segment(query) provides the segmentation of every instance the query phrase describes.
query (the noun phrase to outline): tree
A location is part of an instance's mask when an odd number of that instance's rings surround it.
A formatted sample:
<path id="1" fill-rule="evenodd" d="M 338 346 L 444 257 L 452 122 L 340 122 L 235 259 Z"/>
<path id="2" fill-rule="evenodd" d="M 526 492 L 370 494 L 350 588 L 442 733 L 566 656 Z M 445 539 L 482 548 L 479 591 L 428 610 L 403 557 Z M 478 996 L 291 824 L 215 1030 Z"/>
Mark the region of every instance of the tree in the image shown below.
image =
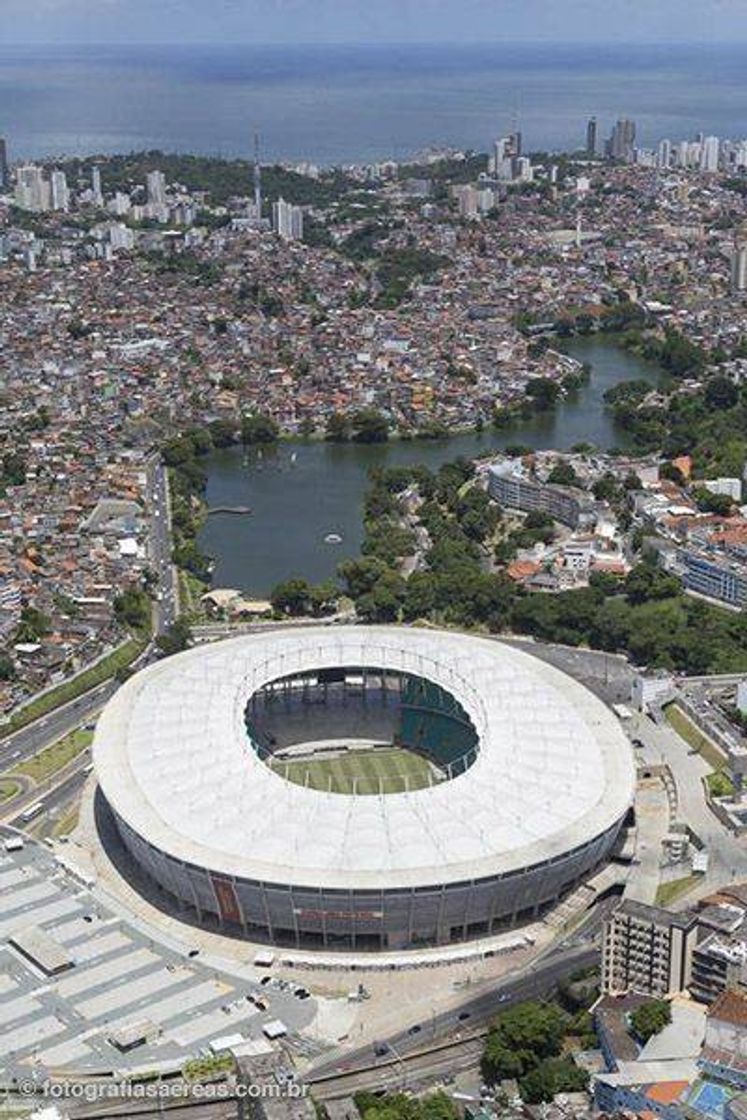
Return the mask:
<path id="1" fill-rule="evenodd" d="M 557 1004 L 534 1001 L 527 1001 L 516 1005 L 501 1015 L 490 1029 L 483 1057 L 483 1072 L 493 1081 L 497 1076 L 491 1073 L 491 1063 L 489 1055 L 498 1055 L 501 1061 L 507 1060 L 504 1051 L 510 1052 L 512 1068 L 518 1068 L 515 1059 L 518 1058 L 522 1072 L 528 1070 L 540 1060 L 558 1055 L 569 1019 Z"/>
<path id="2" fill-rule="evenodd" d="M 680 469 L 673 462 L 666 462 L 661 465 L 659 472 L 660 478 L 669 480 L 680 486 L 685 484 L 685 477 Z"/>
<path id="3" fill-rule="evenodd" d="M 530 379 L 526 386 L 526 393 L 537 411 L 544 411 L 552 408 L 557 401 L 561 391 L 559 384 L 548 378 L 540 377 Z"/>
<path id="4" fill-rule="evenodd" d="M 218 419 L 211 422 L 209 426 L 209 432 L 214 448 L 224 448 L 232 445 L 237 441 L 238 435 L 238 430 L 237 426 L 233 421 L 222 419 Z"/>
<path id="5" fill-rule="evenodd" d="M 619 489 L 616 477 L 612 472 L 604 472 L 606 473 L 593 484 L 592 489 L 595 498 L 599 501 L 615 502 L 619 495 Z"/>
<path id="6" fill-rule="evenodd" d="M 488 1035 L 481 1061 L 481 1069 L 483 1076 L 488 1083 L 495 1083 L 503 1080 L 519 1078 L 524 1070 L 524 1056 L 507 1046 L 499 1034 L 491 1031 Z"/>
<path id="7" fill-rule="evenodd" d="M 737 387 L 727 376 L 717 375 L 709 380 L 705 389 L 705 401 L 709 408 L 713 409 L 724 410 L 732 408 L 738 403 L 739 395 Z"/>
<path id="8" fill-rule="evenodd" d="M 43 612 L 32 606 L 26 606 L 21 610 L 20 622 L 15 637 L 15 642 L 36 642 L 51 631 L 51 619 Z"/>
<path id="9" fill-rule="evenodd" d="M 553 468 L 548 477 L 549 483 L 567 486 L 574 486 L 578 484 L 578 477 L 572 464 L 564 462 L 559 462 Z"/>
<path id="10" fill-rule="evenodd" d="M 191 643 L 192 637 L 189 625 L 185 619 L 179 617 L 165 633 L 158 636 L 155 643 L 164 656 L 170 656 L 188 648 Z"/>
<path id="11" fill-rule="evenodd" d="M 394 570 L 388 569 L 373 586 L 370 591 L 358 597 L 355 602 L 356 611 L 360 618 L 369 622 L 393 622 L 397 620 L 405 597 L 406 587 L 404 579 Z"/>
<path id="12" fill-rule="evenodd" d="M 271 591 L 270 600 L 275 613 L 296 617 L 301 616 L 308 613 L 312 599 L 310 586 L 305 578 L 293 577 L 277 584 Z"/>
<path id="13" fill-rule="evenodd" d="M 151 619 L 151 602 L 146 592 L 137 588 L 129 588 L 117 597 L 114 601 L 113 608 L 116 619 L 123 625 L 136 630 L 145 630 L 149 628 Z"/>
<path id="14" fill-rule="evenodd" d="M 676 576 L 669 574 L 650 561 L 644 561 L 632 569 L 626 578 L 624 586 L 628 601 L 634 605 L 674 597 L 681 592 L 681 582 Z"/>
<path id="15" fill-rule="evenodd" d="M 339 590 L 333 580 L 329 580 L 310 586 L 308 594 L 310 612 L 316 617 L 323 615 L 333 610 L 339 594 Z"/>
<path id="16" fill-rule="evenodd" d="M 355 412 L 351 418 L 352 432 L 352 437 L 355 442 L 364 443 L 382 443 L 387 441 L 389 437 L 389 425 L 385 417 L 375 409 L 363 409 Z"/>
<path id="17" fill-rule="evenodd" d="M 585 1090 L 588 1086 L 589 1076 L 588 1072 L 576 1066 L 571 1058 L 554 1057 L 541 1062 L 522 1077 L 520 1081 L 520 1089 L 523 1100 L 528 1104 L 536 1104 L 553 1099 L 556 1094 L 563 1092 L 577 1092 Z"/>
<path id="18" fill-rule="evenodd" d="M 353 559 L 342 562 L 338 567 L 337 571 L 340 578 L 344 583 L 347 594 L 355 600 L 369 592 L 387 569 L 386 563 L 377 557 L 371 557 L 358 560 Z"/>
<path id="19" fill-rule="evenodd" d="M 327 419 L 325 430 L 325 439 L 330 442 L 345 442 L 350 439 L 351 432 L 349 419 L 342 413 L 338 412 L 333 412 Z"/>
<path id="20" fill-rule="evenodd" d="M 661 1031 L 671 1020 L 671 1004 L 665 1000 L 658 999 L 646 1002 L 632 1012 L 630 1019 L 631 1026 L 635 1034 L 642 1042 L 646 1042 L 650 1038 Z"/>
<path id="21" fill-rule="evenodd" d="M 731 512 L 734 505 L 734 500 L 727 494 L 715 493 L 711 491 L 706 487 L 701 486 L 694 488 L 693 494 L 697 502 L 699 510 L 703 512 L 715 514 L 721 516 L 728 516 Z"/>
<path id="22" fill-rule="evenodd" d="M 0 680 L 7 681 L 14 679 L 16 675 L 16 669 L 13 660 L 9 654 L 4 651 L 0 651 Z"/>
<path id="23" fill-rule="evenodd" d="M 241 442 L 246 445 L 277 442 L 279 434 L 279 427 L 274 419 L 264 414 L 256 413 L 242 417 L 241 424 Z"/>
<path id="24" fill-rule="evenodd" d="M 363 1120 L 457 1120 L 459 1111 L 453 1101 L 441 1090 L 421 1098 L 417 1098 L 400 1094 L 391 1094 L 380 1096 L 367 1092 L 357 1093 L 354 1101 Z"/>

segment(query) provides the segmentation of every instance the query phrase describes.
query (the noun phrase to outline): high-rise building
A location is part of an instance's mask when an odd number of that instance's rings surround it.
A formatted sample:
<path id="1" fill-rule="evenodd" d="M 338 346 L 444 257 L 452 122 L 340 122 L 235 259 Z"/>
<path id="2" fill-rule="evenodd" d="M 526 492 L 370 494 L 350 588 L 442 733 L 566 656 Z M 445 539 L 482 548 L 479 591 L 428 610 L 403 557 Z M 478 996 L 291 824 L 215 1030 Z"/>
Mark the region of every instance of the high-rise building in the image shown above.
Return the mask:
<path id="1" fill-rule="evenodd" d="M 626 900 L 605 920 L 602 957 L 602 991 L 608 995 L 632 991 L 659 998 L 687 989 L 691 976 L 693 951 L 698 938 L 697 919 L 689 912 L 675 913 L 631 900 Z"/>
<path id="2" fill-rule="evenodd" d="M 10 184 L 10 178 L 7 154 L 7 144 L 5 139 L 0 137 L 0 190 L 7 190 Z"/>
<path id="3" fill-rule="evenodd" d="M 131 200 L 129 194 L 117 190 L 108 205 L 108 209 L 117 216 L 123 216 L 129 213 L 131 209 Z"/>
<path id="4" fill-rule="evenodd" d="M 588 120 L 586 132 L 586 153 L 589 158 L 594 158 L 597 151 L 597 118 L 593 116 Z"/>
<path id="5" fill-rule="evenodd" d="M 41 167 L 31 164 L 17 168 L 15 198 L 17 204 L 20 208 L 36 212 L 40 212 L 49 209 L 50 193 L 49 183 L 44 180 Z"/>
<path id="6" fill-rule="evenodd" d="M 303 238 L 303 209 L 288 202 L 281 198 L 273 204 L 273 227 L 276 233 L 284 240 L 299 240 Z"/>
<path id="7" fill-rule="evenodd" d="M 671 166 L 672 160 L 672 147 L 670 139 L 662 139 L 658 145 L 656 159 L 657 168 L 667 169 Z"/>
<path id="8" fill-rule="evenodd" d="M 533 179 L 533 170 L 530 158 L 521 156 L 514 159 L 513 164 L 513 170 L 514 178 L 523 182 L 531 182 Z"/>
<path id="9" fill-rule="evenodd" d="M 733 292 L 742 292 L 747 290 L 747 246 L 743 245 L 739 245 L 734 248 L 731 259 L 731 287 Z"/>
<path id="10" fill-rule="evenodd" d="M 148 203 L 163 206 L 166 201 L 166 182 L 164 173 L 158 170 L 155 170 L 147 174 L 147 189 Z"/>
<path id="11" fill-rule="evenodd" d="M 717 172 L 719 166 L 720 144 L 719 138 L 715 136 L 706 136 L 701 143 L 700 160 L 700 170 L 711 173 Z"/>
<path id="12" fill-rule="evenodd" d="M 261 170 L 259 140 L 259 134 L 255 132 L 254 145 L 253 178 L 254 186 L 254 200 L 255 214 L 257 222 L 261 222 L 262 216 L 262 203 Z"/>
<path id="13" fill-rule="evenodd" d="M 67 211 L 69 207 L 69 193 L 65 172 L 58 170 L 54 170 L 51 174 L 50 181 L 51 203 L 51 209 L 57 211 Z"/>
<path id="14" fill-rule="evenodd" d="M 91 187 L 94 204 L 99 205 L 103 202 L 101 171 L 99 165 L 94 165 L 91 172 Z"/>
<path id="15" fill-rule="evenodd" d="M 628 162 L 632 161 L 636 136 L 636 127 L 635 122 L 629 119 L 620 119 L 616 123 L 612 131 L 609 143 L 609 153 L 612 159 Z"/>

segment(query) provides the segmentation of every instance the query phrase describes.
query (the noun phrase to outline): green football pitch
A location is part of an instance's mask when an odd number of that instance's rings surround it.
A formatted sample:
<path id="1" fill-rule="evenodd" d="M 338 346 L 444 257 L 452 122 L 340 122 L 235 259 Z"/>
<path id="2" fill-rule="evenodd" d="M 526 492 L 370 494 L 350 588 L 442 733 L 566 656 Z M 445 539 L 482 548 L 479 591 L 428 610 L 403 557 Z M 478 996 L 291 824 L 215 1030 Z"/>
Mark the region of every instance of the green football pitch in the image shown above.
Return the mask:
<path id="1" fill-rule="evenodd" d="M 381 748 L 368 750 L 354 750 L 333 758 L 289 760 L 275 759 L 272 764 L 274 770 L 292 782 L 314 789 L 347 794 L 368 794 L 391 793 L 419 789 L 433 784 L 432 770 L 427 761 L 418 755 L 400 748 Z"/>

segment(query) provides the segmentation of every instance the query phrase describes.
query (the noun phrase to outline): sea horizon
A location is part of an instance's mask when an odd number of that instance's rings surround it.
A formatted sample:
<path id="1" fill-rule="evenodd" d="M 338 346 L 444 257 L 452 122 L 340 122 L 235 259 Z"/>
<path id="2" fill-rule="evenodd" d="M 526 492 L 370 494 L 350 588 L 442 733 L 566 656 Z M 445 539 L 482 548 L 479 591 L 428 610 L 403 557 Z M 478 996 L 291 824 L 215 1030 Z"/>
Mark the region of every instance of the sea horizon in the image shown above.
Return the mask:
<path id="1" fill-rule="evenodd" d="M 0 46 L 0 135 L 7 137 L 11 160 L 126 152 L 149 149 L 227 157 L 250 156 L 254 131 L 261 133 L 263 160 L 327 165 L 404 158 L 431 146 L 487 150 L 493 139 L 518 123 L 528 150 L 574 150 L 583 146 L 587 118 L 597 116 L 602 139 L 619 116 L 637 121 L 639 144 L 652 147 L 663 136 L 681 140 L 702 132 L 726 136 L 747 135 L 747 86 L 743 80 L 747 45 L 726 43 L 628 44 L 515 41 L 511 43 L 147 44 L 79 43 L 53 46 L 25 43 Z"/>

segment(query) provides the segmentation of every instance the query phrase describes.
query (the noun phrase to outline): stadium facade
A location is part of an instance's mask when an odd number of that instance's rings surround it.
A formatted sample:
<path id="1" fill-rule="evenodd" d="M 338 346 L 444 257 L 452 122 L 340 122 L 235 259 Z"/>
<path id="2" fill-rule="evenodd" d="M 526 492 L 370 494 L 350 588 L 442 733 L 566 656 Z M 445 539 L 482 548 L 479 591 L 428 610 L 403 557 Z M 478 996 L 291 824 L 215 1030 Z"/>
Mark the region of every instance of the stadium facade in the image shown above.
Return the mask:
<path id="1" fill-rule="evenodd" d="M 152 880 L 203 921 L 261 941 L 307 948 L 381 950 L 447 944 L 482 936 L 534 919 L 608 859 L 634 795 L 632 750 L 616 719 L 593 694 L 554 667 L 500 642 L 433 630 L 353 626 L 280 630 L 199 647 L 149 667 L 126 682 L 104 709 L 95 733 L 94 761 L 99 784 L 129 853 Z M 396 741 L 430 759 L 437 777 L 427 788 L 369 795 L 318 791 L 286 779 L 269 764 L 275 741 L 266 718 L 308 721 L 310 740 L 320 714 L 366 711 L 369 722 L 376 704 L 395 706 Z"/>

